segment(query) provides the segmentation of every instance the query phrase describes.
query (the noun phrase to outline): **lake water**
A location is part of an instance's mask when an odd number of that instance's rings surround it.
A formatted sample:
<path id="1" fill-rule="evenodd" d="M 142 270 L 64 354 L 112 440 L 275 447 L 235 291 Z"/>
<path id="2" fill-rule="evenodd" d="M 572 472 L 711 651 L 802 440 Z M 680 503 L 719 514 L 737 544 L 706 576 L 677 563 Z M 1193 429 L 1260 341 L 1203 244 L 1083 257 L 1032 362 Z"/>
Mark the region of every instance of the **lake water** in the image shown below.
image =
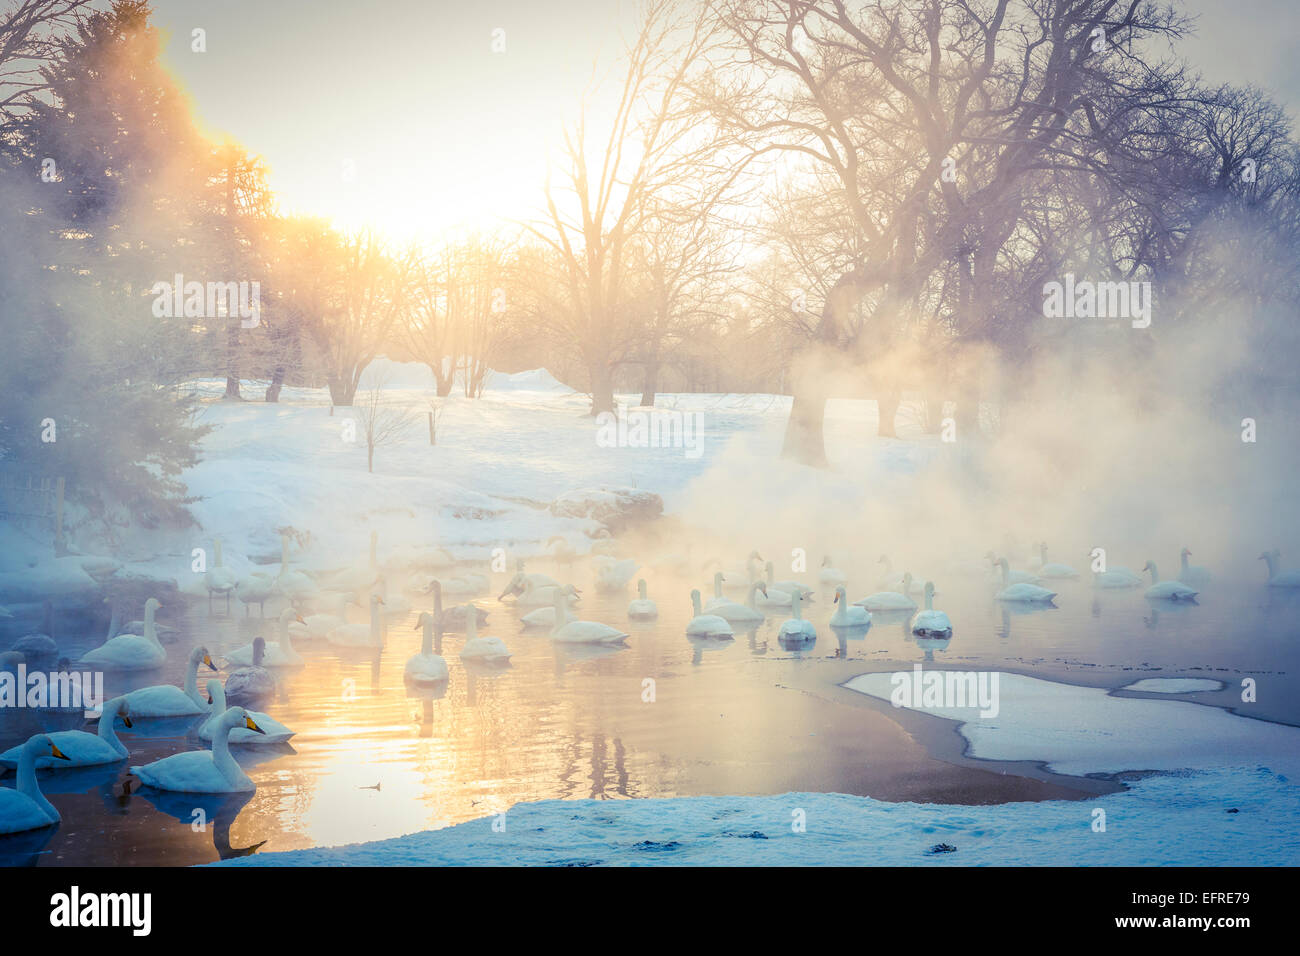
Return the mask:
<path id="1" fill-rule="evenodd" d="M 1057 608 L 1010 613 L 992 600 L 993 589 L 978 580 L 943 585 L 935 603 L 950 614 L 956 633 L 947 645 L 917 646 L 902 619 L 878 615 L 868 631 L 837 635 L 827 626 L 831 595 L 821 592 L 807 614 L 820 633 L 814 646 L 782 648 L 776 630 L 789 613 L 775 610 L 763 625 L 727 643 L 686 639 L 690 588 L 703 583 L 650 578 L 661 616 L 652 623 L 628 623 L 625 607 L 634 594 L 598 594 L 579 563 L 571 577 L 585 592 L 576 616 L 620 626 L 632 634 L 625 649 L 563 649 L 538 630 L 521 630 L 518 612 L 486 593 L 478 601 L 491 615 L 482 633 L 503 637 L 515 657 L 506 669 L 467 668 L 457 656 L 464 635 L 447 633 L 442 648 L 452 674 L 444 696 L 416 696 L 403 683 L 403 662 L 420 648 L 415 614 L 389 617 L 383 652 L 342 651 L 324 643 L 298 643 L 308 665 L 283 672 L 275 698 L 257 706 L 298 732 L 290 746 L 234 749 L 258 788 L 255 794 L 223 799 L 124 791 L 126 764 L 40 775 L 43 789 L 64 816 L 59 828 L 0 840 L 0 864 L 195 864 L 242 853 L 376 840 L 484 817 L 522 801 L 552 798 L 631 798 L 817 790 L 921 801 L 979 803 L 1083 795 L 1088 786 L 1027 768 L 960 759 L 960 746 L 938 760 L 931 742 L 904 731 L 890 708 L 838 686 L 859 672 L 909 669 L 917 662 L 964 670 L 999 669 L 1112 688 L 1149 676 L 1199 676 L 1225 681 L 1225 689 L 1188 698 L 1290 723 L 1300 723 L 1296 673 L 1300 593 L 1266 589 L 1257 578 L 1211 585 L 1196 606 L 1152 605 L 1137 591 L 1095 592 L 1084 582 L 1063 582 Z M 215 657 L 277 629 L 269 606 L 265 621 L 201 602 L 161 620 L 180 628 L 164 669 L 144 675 L 106 675 L 106 696 L 161 682 L 181 682 L 189 648 L 203 642 Z M 134 731 L 118 731 L 136 764 L 199 746 L 187 722 L 137 721 Z M 0 711 L 0 748 L 12 747 L 37 729 L 69 726 L 31 711 Z M 62 653 L 72 658 L 101 642 L 105 625 L 96 622 L 71 633 L 56 625 Z M 1241 678 L 1256 680 L 1258 703 L 1241 704 Z"/>

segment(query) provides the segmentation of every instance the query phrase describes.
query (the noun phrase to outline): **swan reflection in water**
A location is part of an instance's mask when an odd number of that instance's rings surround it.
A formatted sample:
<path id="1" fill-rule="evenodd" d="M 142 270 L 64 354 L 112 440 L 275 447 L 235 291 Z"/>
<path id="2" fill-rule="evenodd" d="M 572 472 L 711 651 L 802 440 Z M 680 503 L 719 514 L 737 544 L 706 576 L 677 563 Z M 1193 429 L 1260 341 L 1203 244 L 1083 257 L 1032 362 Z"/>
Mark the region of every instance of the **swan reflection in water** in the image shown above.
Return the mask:
<path id="1" fill-rule="evenodd" d="M 144 787 L 127 798 L 142 799 L 160 812 L 190 827 L 194 833 L 210 833 L 219 858 L 223 860 L 252 855 L 267 843 L 266 839 L 242 848 L 231 845 L 231 827 L 242 809 L 254 796 L 254 792 L 215 794 L 181 793 Z"/>

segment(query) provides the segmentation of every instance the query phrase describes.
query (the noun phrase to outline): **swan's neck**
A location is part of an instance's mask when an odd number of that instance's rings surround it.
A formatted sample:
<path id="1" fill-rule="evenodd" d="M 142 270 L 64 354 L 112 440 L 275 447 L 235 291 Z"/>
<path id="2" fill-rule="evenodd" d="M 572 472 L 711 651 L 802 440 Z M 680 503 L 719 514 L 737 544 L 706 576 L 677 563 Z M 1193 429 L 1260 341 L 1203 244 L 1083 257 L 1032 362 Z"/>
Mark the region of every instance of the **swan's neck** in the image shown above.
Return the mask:
<path id="1" fill-rule="evenodd" d="M 641 600 L 647 600 L 647 584 L 643 581 L 638 584 L 638 595 Z"/>
<path id="2" fill-rule="evenodd" d="M 197 673 L 202 659 L 193 656 L 189 661 L 183 687 L 185 694 L 202 708 L 206 709 L 208 705 L 204 699 L 200 696 L 197 687 Z"/>
<path id="3" fill-rule="evenodd" d="M 1271 555 L 1265 555 L 1264 558 L 1268 571 L 1269 577 L 1270 579 L 1276 576 L 1275 558 Z"/>
<path id="4" fill-rule="evenodd" d="M 792 618 L 796 620 L 802 620 L 801 613 L 801 596 L 800 591 L 796 588 L 791 593 Z"/>
<path id="5" fill-rule="evenodd" d="M 145 610 L 144 629 L 144 637 L 157 646 L 162 647 L 157 637 L 154 616 L 155 613 L 152 605 L 147 605 Z"/>
<path id="6" fill-rule="evenodd" d="M 1188 556 L 1185 552 L 1181 554 L 1181 566 L 1183 570 L 1187 570 L 1189 566 Z"/>
<path id="7" fill-rule="evenodd" d="M 774 569 L 772 563 L 769 562 L 765 568 L 766 582 L 770 587 L 774 582 Z"/>
<path id="8" fill-rule="evenodd" d="M 702 612 L 701 603 L 699 595 L 697 593 L 692 595 L 692 601 L 693 611 L 695 616 L 701 616 Z"/>
<path id="9" fill-rule="evenodd" d="M 60 816 L 57 810 L 45 797 L 39 788 L 35 768 L 36 754 L 25 745 L 20 752 L 17 769 L 17 790 L 35 803 L 52 822 L 60 820 Z"/>
<path id="10" fill-rule="evenodd" d="M 121 625 L 120 616 L 120 612 L 117 607 L 113 607 L 107 635 L 105 641 L 110 640 L 116 636 Z"/>
<path id="11" fill-rule="evenodd" d="M 214 539 L 214 557 L 215 567 L 219 568 L 223 566 L 223 558 L 222 547 L 220 539 Z"/>
<path id="12" fill-rule="evenodd" d="M 1004 585 L 1009 584 L 1009 568 L 1007 564 L 1003 563 L 999 565 Z"/>
<path id="13" fill-rule="evenodd" d="M 434 638 L 433 633 L 433 622 L 431 618 L 426 618 L 423 624 L 423 636 L 421 650 L 422 655 L 426 656 L 430 656 L 434 653 L 433 642 Z"/>
<path id="14" fill-rule="evenodd" d="M 1151 573 L 1153 585 L 1159 583 L 1159 579 L 1157 567 L 1154 563 L 1149 563 L 1149 569 Z"/>
<path id="15" fill-rule="evenodd" d="M 290 630 L 290 625 L 291 617 L 286 614 L 281 616 L 281 631 L 279 640 L 279 644 L 282 652 L 287 656 L 291 656 L 295 653 L 292 642 L 292 636 Z"/>
<path id="16" fill-rule="evenodd" d="M 720 573 L 715 573 L 714 579 L 715 597 L 722 597 L 723 592 L 722 585 L 723 575 Z"/>
<path id="17" fill-rule="evenodd" d="M 932 610 L 933 597 L 933 593 L 927 589 L 925 596 L 925 610 Z"/>
<path id="18" fill-rule="evenodd" d="M 747 605 L 752 608 L 756 608 L 756 596 L 760 589 L 759 582 L 755 581 L 750 587 L 747 600 Z"/>
<path id="19" fill-rule="evenodd" d="M 100 715 L 97 736 L 102 740 L 115 752 L 126 755 L 126 749 L 118 739 L 115 726 L 115 720 L 120 702 L 120 698 L 106 703 Z"/>
<path id="20" fill-rule="evenodd" d="M 242 769 L 231 755 L 229 749 L 229 735 L 236 725 L 222 721 L 213 735 L 212 747 L 213 763 L 216 767 L 228 781 L 235 782 L 241 780 L 244 776 Z"/>

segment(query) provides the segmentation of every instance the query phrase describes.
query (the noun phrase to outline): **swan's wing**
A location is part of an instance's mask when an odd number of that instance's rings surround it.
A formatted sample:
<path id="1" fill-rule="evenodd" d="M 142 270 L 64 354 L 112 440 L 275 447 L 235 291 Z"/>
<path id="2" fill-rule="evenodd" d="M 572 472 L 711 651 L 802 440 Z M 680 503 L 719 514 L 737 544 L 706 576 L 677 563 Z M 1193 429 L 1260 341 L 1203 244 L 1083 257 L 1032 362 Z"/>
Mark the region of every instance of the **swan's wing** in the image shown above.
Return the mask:
<path id="1" fill-rule="evenodd" d="M 162 789 L 184 792 L 223 792 L 230 789 L 229 781 L 217 770 L 210 751 L 189 751 L 166 757 L 143 766 L 131 768 L 131 772 L 147 785 Z"/>

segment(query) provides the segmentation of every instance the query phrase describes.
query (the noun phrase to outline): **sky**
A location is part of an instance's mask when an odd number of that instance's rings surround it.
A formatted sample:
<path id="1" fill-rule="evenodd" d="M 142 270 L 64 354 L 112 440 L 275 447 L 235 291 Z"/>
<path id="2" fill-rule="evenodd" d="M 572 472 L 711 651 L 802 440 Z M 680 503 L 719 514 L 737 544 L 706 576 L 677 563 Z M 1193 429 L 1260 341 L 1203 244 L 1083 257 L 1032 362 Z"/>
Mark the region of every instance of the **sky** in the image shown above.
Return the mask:
<path id="1" fill-rule="evenodd" d="M 378 0 L 361 4 L 353 0 L 155 0 L 155 22 L 165 33 L 164 61 L 193 99 L 196 113 L 210 136 L 231 136 L 269 164 L 269 181 L 284 211 L 321 215 L 351 229 L 369 222 L 400 239 L 461 227 L 486 227 L 498 218 L 526 218 L 539 209 L 548 151 L 554 151 L 564 122 L 571 120 L 598 58 L 608 68 L 634 24 L 633 0 Z M 1300 97 L 1300 60 L 1296 56 L 1297 0 L 1187 0 L 1183 8 L 1199 16 L 1199 33 L 1183 45 L 1190 62 L 1212 82 L 1253 83 L 1270 89 L 1295 116 Z M 206 30 L 206 52 L 191 51 L 191 30 Z"/>

